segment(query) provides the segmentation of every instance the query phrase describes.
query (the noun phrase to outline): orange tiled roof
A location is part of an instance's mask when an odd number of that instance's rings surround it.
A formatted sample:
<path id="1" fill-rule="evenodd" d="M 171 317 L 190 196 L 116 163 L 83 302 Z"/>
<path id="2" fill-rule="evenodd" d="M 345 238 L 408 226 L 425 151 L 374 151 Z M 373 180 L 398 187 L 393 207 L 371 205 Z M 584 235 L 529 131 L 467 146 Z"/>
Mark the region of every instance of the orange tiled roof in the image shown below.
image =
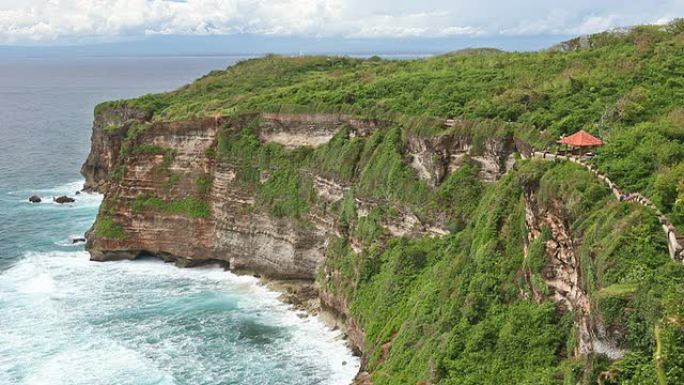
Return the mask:
<path id="1" fill-rule="evenodd" d="M 600 146 L 604 144 L 604 142 L 588 133 L 583 130 L 577 132 L 558 141 L 558 143 L 579 147 L 588 146 Z"/>

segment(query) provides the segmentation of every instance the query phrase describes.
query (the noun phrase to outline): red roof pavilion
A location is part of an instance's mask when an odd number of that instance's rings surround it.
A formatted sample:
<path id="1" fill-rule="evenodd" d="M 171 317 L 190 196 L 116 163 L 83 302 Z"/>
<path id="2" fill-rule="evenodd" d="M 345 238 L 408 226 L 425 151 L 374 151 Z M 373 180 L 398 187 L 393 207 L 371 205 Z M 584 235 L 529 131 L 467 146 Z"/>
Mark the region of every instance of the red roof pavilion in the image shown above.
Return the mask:
<path id="1" fill-rule="evenodd" d="M 565 137 L 558 141 L 558 143 L 567 145 L 575 147 L 584 147 L 601 146 L 605 143 L 603 141 L 582 130 L 581 130 L 569 136 Z"/>

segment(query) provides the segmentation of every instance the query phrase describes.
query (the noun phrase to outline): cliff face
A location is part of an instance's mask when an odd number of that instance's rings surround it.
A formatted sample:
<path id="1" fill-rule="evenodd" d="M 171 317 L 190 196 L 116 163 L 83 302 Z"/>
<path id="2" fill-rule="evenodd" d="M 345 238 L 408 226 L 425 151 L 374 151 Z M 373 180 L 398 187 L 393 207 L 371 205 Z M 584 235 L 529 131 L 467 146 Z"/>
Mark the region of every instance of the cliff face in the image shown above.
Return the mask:
<path id="1" fill-rule="evenodd" d="M 539 302 L 550 300 L 564 312 L 570 312 L 575 315 L 575 322 L 577 341 L 574 356 L 585 356 L 593 354 L 602 354 L 612 359 L 621 358 L 625 352 L 617 346 L 624 337 L 619 330 L 607 331 L 602 321 L 600 313 L 595 307 L 590 296 L 583 287 L 587 287 L 582 274 L 578 245 L 581 241 L 577 239 L 567 222 L 568 214 L 564 212 L 562 202 L 553 202 L 550 208 L 544 208 L 539 204 L 536 191 L 532 189 L 525 192 L 525 223 L 528 230 L 528 239 L 530 243 L 536 240 L 541 241 L 545 263 L 541 271 L 541 277 L 544 281 L 545 288 L 536 288 L 530 282 L 529 271 L 526 276 L 535 300 Z M 542 238 L 544 229 L 548 230 L 548 238 Z"/>
<path id="2" fill-rule="evenodd" d="M 274 218 L 261 212 L 256 208 L 253 194 L 235 182 L 235 169 L 230 163 L 216 161 L 208 151 L 216 145 L 219 122 L 211 119 L 188 122 L 151 125 L 126 146 L 143 149 L 121 156 L 125 132 L 131 131 L 130 125 L 139 123 L 129 121 L 117 132 L 107 132 L 101 123 L 105 119 L 96 119 L 93 135 L 93 150 L 83 168 L 87 187 L 104 193 L 105 197 L 100 216 L 107 215 L 124 233 L 119 237 L 98 236 L 97 231 L 91 231 L 88 238 L 88 248 L 94 260 L 131 259 L 145 253 L 156 255 L 183 265 L 190 265 L 210 261 L 225 262 L 231 269 L 252 271 L 280 278 L 313 278 L 316 267 L 323 257 L 323 246 L 327 229 L 319 227 L 302 228 L 290 220 Z M 206 206 L 207 215 L 195 215 L 148 205 L 135 210 L 136 198 L 153 197 L 165 202 L 193 199 Z M 197 191 L 198 179 L 206 182 L 201 193 Z"/>
<path id="3" fill-rule="evenodd" d="M 420 178 L 426 180 L 432 187 L 436 186 L 443 181 L 445 177 L 463 165 L 466 159 L 473 161 L 479 165 L 480 171 L 480 179 L 490 182 L 498 180 L 513 165 L 515 148 L 512 137 L 486 139 L 481 149 L 474 148 L 471 137 L 455 134 L 447 134 L 429 138 L 414 136 L 409 137 L 407 143 L 408 162 Z"/>
<path id="4" fill-rule="evenodd" d="M 267 114 L 173 122 L 152 122 L 149 114 L 129 107 L 99 110 L 93 127 L 92 150 L 82 169 L 87 188 L 105 194 L 96 223 L 87 235 L 87 247 L 93 260 L 133 259 L 149 253 L 186 267 L 216 261 L 232 270 L 281 279 L 314 281 L 321 306 L 334 312 L 370 371 L 386 367 L 400 374 L 405 367 L 404 352 L 417 352 L 411 375 L 420 380 L 437 378 L 433 354 L 444 355 L 442 370 L 461 376 L 460 363 L 452 368 L 449 360 L 468 359 L 465 348 L 481 342 L 459 343 L 478 334 L 467 333 L 472 321 L 485 314 L 490 296 L 505 298 L 495 308 L 528 314 L 536 328 L 572 328 L 566 353 L 547 329 L 546 342 L 520 348 L 519 358 L 529 349 L 549 349 L 550 361 L 602 355 L 616 361 L 630 351 L 630 331 L 618 304 L 629 304 L 638 293 L 631 283 L 599 281 L 632 252 L 598 240 L 614 238 L 609 229 L 593 229 L 589 240 L 577 225 L 603 221 L 592 217 L 578 221 L 575 205 L 612 196 L 586 171 L 545 163 L 519 163 L 511 174 L 516 146 L 511 137 L 492 137 L 478 143 L 463 134 L 420 136 L 408 130 L 396 131 L 391 123 L 339 115 Z M 603 214 L 621 231 L 635 227 L 628 220 L 642 214 L 614 206 Z M 641 226 L 644 234 L 622 238 L 643 245 L 650 228 Z M 579 188 L 558 192 L 560 186 L 576 182 L 584 195 L 576 195 Z M 561 326 L 555 315 L 570 316 L 572 325 Z M 361 373 L 358 383 L 370 383 L 368 374 Z M 646 254 L 658 255 L 657 243 Z M 612 261 L 600 266 L 596 256 Z M 422 324 L 413 318 L 413 312 L 427 312 L 418 317 Z M 449 312 L 443 311 L 442 301 L 449 302 Z M 511 332 L 528 333 L 516 325 Z M 511 313 L 511 322 L 518 320 L 518 313 Z M 612 217 L 624 211 L 625 219 Z M 440 327 L 433 328 L 437 313 Z M 426 337 L 432 345 L 421 347 Z M 444 340 L 443 333 L 457 333 Z"/>
<path id="5" fill-rule="evenodd" d="M 332 237 L 340 236 L 338 213 L 328 208 L 339 203 L 353 186 L 318 175 L 310 176 L 317 200 L 303 219 L 276 216 L 259 205 L 253 188 L 241 182 L 237 177 L 239 164 L 216 156 L 220 130 L 227 128 L 237 130 L 248 124 L 244 118 L 229 119 L 215 118 L 169 123 L 151 123 L 149 114 L 130 108 L 115 108 L 98 112 L 94 123 L 91 152 L 82 169 L 87 189 L 104 193 L 104 199 L 96 224 L 87 235 L 87 247 L 94 261 L 133 259 L 141 255 L 152 254 L 185 266 L 217 261 L 236 271 L 248 272 L 283 279 L 314 279 L 326 255 L 326 249 Z M 290 149 L 306 146 L 319 146 L 327 142 L 343 127 L 348 128 L 350 137 L 364 137 L 388 127 L 387 122 L 358 120 L 342 115 L 297 115 L 263 114 L 258 119 L 258 138 L 263 143 L 276 143 Z M 404 159 L 433 187 L 470 155 L 471 145 L 467 137 L 444 136 L 430 139 L 412 137 L 407 140 Z M 381 223 L 387 233 L 393 236 L 443 235 L 449 232 L 438 222 L 424 223 L 407 207 L 395 207 L 396 214 Z M 488 142 L 485 150 L 472 157 L 481 164 L 482 179 L 494 180 L 506 170 L 512 155 L 511 141 Z M 353 344 L 362 349 L 363 333 L 349 313 L 349 305 L 344 298 L 322 289 L 321 298 L 324 305 L 344 317 Z M 353 201 L 358 217 L 364 217 L 378 205 L 375 200 L 358 197 Z M 262 170 L 260 181 L 268 180 L 268 170 Z M 361 251 L 361 241 L 351 239 Z"/>
<path id="6" fill-rule="evenodd" d="M 226 126 L 238 127 L 246 123 L 239 120 L 209 119 L 169 123 L 150 123 L 148 114 L 131 108 L 102 110 L 96 117 L 92 137 L 92 150 L 82 169 L 87 189 L 103 193 L 105 197 L 99 218 L 111 219 L 111 224 L 121 230 L 120 236 L 108 237 L 91 230 L 88 237 L 88 248 L 94 260 L 132 259 L 147 252 L 187 266 L 209 261 L 219 261 L 238 271 L 249 271 L 274 277 L 313 279 L 324 257 L 328 238 L 337 233 L 337 215 L 314 206 L 304 221 L 275 217 L 258 206 L 253 190 L 236 180 L 236 165 L 215 156 L 219 129 Z M 293 115 L 263 114 L 259 120 L 259 139 L 265 143 L 276 143 L 291 149 L 303 146 L 318 146 L 327 142 L 344 126 L 350 128 L 350 136 L 367 136 L 375 130 L 387 128 L 388 124 L 383 122 L 356 120 L 343 115 Z M 406 161 L 434 186 L 469 153 L 470 145 L 465 137 L 444 136 L 432 139 L 411 138 L 406 149 Z M 400 214 L 384 224 L 389 233 L 396 236 L 447 233 L 445 229 L 422 223 L 411 211 L 397 206 Z M 503 173 L 512 153 L 510 141 L 488 144 L 487 151 L 475 157 L 482 165 L 483 178 L 491 181 Z M 313 185 L 321 206 L 340 201 L 350 186 L 314 174 Z M 168 206 L 168 202 L 190 201 L 203 209 L 198 215 Z M 357 199 L 355 203 L 361 215 L 374 207 L 372 200 Z M 197 191 L 200 180 L 202 191 Z"/>
<path id="7" fill-rule="evenodd" d="M 110 178 L 119 157 L 121 145 L 125 136 L 122 130 L 112 130 L 110 129 L 122 126 L 125 122 L 134 121 L 147 121 L 152 117 L 149 113 L 133 108 L 123 107 L 116 109 L 109 109 L 96 113 L 93 128 L 93 134 L 91 138 L 91 150 L 87 159 L 82 167 L 81 172 L 86 179 L 85 186 L 85 190 L 99 191 L 103 191 Z M 106 135 L 107 130 L 113 131 Z"/>

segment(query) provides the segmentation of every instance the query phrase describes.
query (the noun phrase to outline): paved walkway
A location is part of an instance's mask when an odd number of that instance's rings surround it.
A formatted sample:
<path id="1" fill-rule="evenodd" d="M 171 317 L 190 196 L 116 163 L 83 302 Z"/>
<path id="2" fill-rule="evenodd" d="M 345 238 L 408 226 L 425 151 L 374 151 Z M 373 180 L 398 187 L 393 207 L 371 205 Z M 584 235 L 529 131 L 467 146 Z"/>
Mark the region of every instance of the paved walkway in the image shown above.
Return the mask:
<path id="1" fill-rule="evenodd" d="M 579 157 L 553 154 L 546 152 L 540 152 L 535 150 L 527 143 L 517 138 L 514 138 L 516 148 L 523 158 L 538 158 L 553 161 L 561 160 L 574 162 L 584 167 L 606 183 L 618 200 L 637 203 L 654 211 L 656 214 L 665 234 L 670 255 L 673 260 L 684 262 L 684 236 L 678 234 L 676 228 L 651 200 L 640 193 L 626 193 L 616 184 L 609 179 L 606 175 L 602 174 L 590 164 Z M 453 128 L 456 124 L 456 120 L 450 119 L 445 121 L 445 126 Z"/>
<path id="2" fill-rule="evenodd" d="M 679 261 L 684 261 L 684 238 L 677 233 L 675 228 L 669 220 L 656 206 L 650 199 L 639 193 L 626 193 L 616 184 L 609 179 L 606 175 L 602 174 L 590 164 L 579 157 L 575 156 L 560 155 L 544 152 L 534 151 L 528 144 L 516 139 L 516 145 L 523 158 L 528 158 L 532 157 L 552 161 L 569 161 L 582 166 L 597 176 L 598 178 L 606 183 L 618 200 L 629 202 L 634 202 L 650 209 L 655 212 L 666 236 L 669 252 L 672 259 Z"/>

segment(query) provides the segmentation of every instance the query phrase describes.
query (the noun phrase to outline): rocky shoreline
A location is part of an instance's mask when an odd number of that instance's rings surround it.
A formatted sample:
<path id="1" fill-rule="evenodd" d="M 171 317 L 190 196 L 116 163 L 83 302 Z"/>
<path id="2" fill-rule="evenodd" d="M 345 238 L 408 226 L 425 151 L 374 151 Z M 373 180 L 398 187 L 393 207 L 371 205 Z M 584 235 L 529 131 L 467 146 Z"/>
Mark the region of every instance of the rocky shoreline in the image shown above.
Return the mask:
<path id="1" fill-rule="evenodd" d="M 340 338 L 344 341 L 347 347 L 353 354 L 361 359 L 361 365 L 358 373 L 350 385 L 371 385 L 370 376 L 366 369 L 366 362 L 362 352 L 361 347 L 357 346 L 349 336 L 350 332 L 348 324 L 345 322 L 344 317 L 333 309 L 324 305 L 321 300 L 318 287 L 315 281 L 301 280 L 286 280 L 260 277 L 257 275 L 262 285 L 275 292 L 280 293 L 278 299 L 284 303 L 291 306 L 292 310 L 298 312 L 301 317 L 315 317 L 325 324 L 329 328 L 334 331 L 341 331 L 342 334 Z"/>
<path id="2" fill-rule="evenodd" d="M 265 277 L 253 272 L 244 270 L 240 271 L 229 270 L 228 266 L 217 261 L 217 267 L 221 267 L 224 271 L 228 271 L 239 276 L 251 276 L 258 279 L 258 284 L 274 292 L 279 293 L 278 300 L 287 305 L 301 318 L 315 317 L 333 331 L 341 331 L 340 338 L 352 354 L 362 360 L 359 372 L 352 381 L 350 385 L 371 385 L 370 375 L 365 368 L 365 361 L 360 347 L 355 344 L 349 337 L 349 329 L 343 318 L 339 313 L 323 304 L 319 295 L 319 290 L 315 281 L 302 279 L 282 279 Z M 185 263 L 181 260 L 163 256 L 152 255 L 152 257 L 157 258 L 167 263 L 172 263 L 178 268 L 192 268 L 206 265 L 211 263 L 192 264 Z M 102 262 L 94 259 L 90 259 L 95 261 Z M 341 364 L 346 365 L 346 361 Z"/>
<path id="3" fill-rule="evenodd" d="M 317 282 L 318 273 L 325 265 L 329 243 L 349 232 L 341 228 L 338 208 L 353 187 L 311 170 L 296 170 L 311 178 L 315 203 L 300 217 L 276 215 L 261 204 L 253 188 L 240 180 L 241 164 L 232 159 L 216 156 L 223 135 L 257 123 L 255 138 L 264 145 L 275 144 L 289 148 L 296 145 L 319 146 L 345 128 L 349 137 L 365 137 L 388 124 L 382 122 L 360 120 L 341 115 L 296 115 L 268 114 L 171 122 L 152 122 L 148 114 L 130 107 L 101 109 L 95 117 L 90 154 L 81 171 L 86 179 L 85 190 L 105 194 L 96 223 L 86 236 L 88 249 L 94 261 L 134 259 L 141 255 L 153 255 L 182 267 L 190 267 L 215 262 L 238 274 L 257 276 L 270 288 L 281 293 L 281 300 L 297 310 L 319 318 L 329 326 L 345 333 L 349 348 L 362 359 L 362 369 L 355 384 L 370 384 L 369 375 L 364 371 L 367 355 L 364 332 L 351 314 L 349 299 L 339 290 L 321 289 Z M 406 162 L 427 183 L 434 186 L 452 170 L 469 161 L 479 164 L 482 180 L 495 180 L 512 166 L 514 148 L 510 137 L 487 139 L 478 150 L 470 137 L 454 134 L 432 138 L 412 137 L 405 145 Z M 441 236 L 448 233 L 445 216 L 418 218 L 408 207 L 392 207 L 396 214 L 385 216 L 378 225 L 390 236 L 403 237 Z M 379 203 L 369 197 L 359 196 L 352 200 L 355 224 L 378 207 Z M 345 283 L 333 280 L 339 275 L 333 270 L 326 271 L 324 280 L 334 287 Z M 257 181 L 264 184 L 271 176 L 268 170 L 260 170 Z M 357 253 L 364 247 L 361 241 L 351 236 L 350 241 Z M 303 138 L 313 136 L 316 141 L 302 143 Z"/>

